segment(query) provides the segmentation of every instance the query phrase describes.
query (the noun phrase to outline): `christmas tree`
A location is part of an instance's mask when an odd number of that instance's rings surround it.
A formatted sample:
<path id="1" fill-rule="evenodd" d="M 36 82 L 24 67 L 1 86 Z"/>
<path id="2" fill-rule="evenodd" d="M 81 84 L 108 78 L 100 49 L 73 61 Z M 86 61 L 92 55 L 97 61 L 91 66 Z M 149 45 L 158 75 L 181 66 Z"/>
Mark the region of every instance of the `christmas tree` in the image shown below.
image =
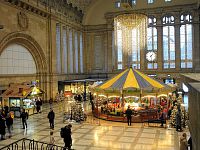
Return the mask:
<path id="1" fill-rule="evenodd" d="M 174 99 L 172 103 L 173 103 L 171 116 L 170 118 L 170 122 L 173 127 L 176 127 L 176 115 L 178 111 L 180 111 L 181 117 L 181 126 L 184 127 L 186 126 L 186 120 L 188 119 L 187 115 L 188 117 L 186 110 L 185 112 L 185 108 L 182 104 L 181 106 L 182 102 L 182 98 L 180 95 L 178 98 Z"/>

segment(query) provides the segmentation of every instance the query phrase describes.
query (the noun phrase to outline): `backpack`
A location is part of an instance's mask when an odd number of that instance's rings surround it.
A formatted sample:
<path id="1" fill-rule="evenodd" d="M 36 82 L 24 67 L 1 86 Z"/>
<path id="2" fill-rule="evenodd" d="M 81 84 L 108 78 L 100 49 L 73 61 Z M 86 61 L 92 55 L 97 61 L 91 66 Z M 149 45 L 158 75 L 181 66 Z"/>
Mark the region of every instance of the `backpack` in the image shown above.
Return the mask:
<path id="1" fill-rule="evenodd" d="M 62 129 L 61 127 L 60 134 L 61 138 L 68 138 L 66 137 L 71 136 L 71 133 L 69 128 L 67 127 L 63 127 Z"/>

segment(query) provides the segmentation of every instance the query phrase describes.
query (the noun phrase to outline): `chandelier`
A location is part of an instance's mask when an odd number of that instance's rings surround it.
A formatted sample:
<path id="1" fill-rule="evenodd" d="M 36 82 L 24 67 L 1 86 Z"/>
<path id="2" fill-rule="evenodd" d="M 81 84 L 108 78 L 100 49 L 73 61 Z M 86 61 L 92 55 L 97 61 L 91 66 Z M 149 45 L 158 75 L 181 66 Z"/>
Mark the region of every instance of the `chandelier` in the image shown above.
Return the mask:
<path id="1" fill-rule="evenodd" d="M 147 17 L 146 15 L 133 13 L 134 14 L 125 14 L 119 15 L 114 18 L 114 22 L 115 40 L 116 43 L 115 44 L 118 50 L 119 50 L 119 54 L 123 56 L 121 57 L 123 58 L 119 59 L 122 63 L 124 67 L 128 67 L 132 65 L 138 69 L 140 68 L 140 62 L 141 58 L 140 57 L 141 51 L 143 51 L 144 50 L 146 45 L 147 27 Z"/>
<path id="2" fill-rule="evenodd" d="M 116 17 L 115 17 L 114 21 L 118 23 L 118 26 L 121 26 L 127 28 L 135 28 L 139 26 L 144 22 L 146 22 L 147 18 L 147 16 L 142 14 L 137 14 L 133 13 L 135 14 L 127 14 L 119 15 Z"/>

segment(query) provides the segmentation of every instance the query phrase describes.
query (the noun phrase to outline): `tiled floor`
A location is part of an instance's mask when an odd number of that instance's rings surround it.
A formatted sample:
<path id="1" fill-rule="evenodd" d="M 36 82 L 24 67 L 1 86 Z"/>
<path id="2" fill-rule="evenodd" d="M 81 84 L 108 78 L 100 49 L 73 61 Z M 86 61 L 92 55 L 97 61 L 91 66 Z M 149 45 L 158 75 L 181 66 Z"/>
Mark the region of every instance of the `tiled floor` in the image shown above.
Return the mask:
<path id="1" fill-rule="evenodd" d="M 78 150 L 179 150 L 178 145 L 179 137 L 178 139 L 179 134 L 173 129 L 167 129 L 156 127 L 150 127 L 144 126 L 140 123 L 136 123 L 128 127 L 126 123 L 113 122 L 109 122 L 97 119 L 89 116 L 86 122 L 80 124 L 74 123 L 72 128 L 72 132 L 73 144 L 72 148 Z M 6 145 L 24 137 L 41 141 L 49 143 L 49 125 L 47 117 L 47 114 L 49 110 L 49 106 L 47 104 L 45 108 L 45 105 L 41 114 L 36 114 L 29 117 L 27 130 L 22 129 L 22 124 L 20 119 L 15 118 L 13 134 L 12 138 L 0 141 L 0 148 Z M 69 102 L 63 102 L 59 104 L 54 104 L 54 109 L 56 116 L 55 123 L 54 136 L 56 141 L 55 144 L 62 146 L 64 145 L 63 140 L 60 136 L 60 128 L 68 123 L 63 123 L 63 112 L 69 109 Z"/>

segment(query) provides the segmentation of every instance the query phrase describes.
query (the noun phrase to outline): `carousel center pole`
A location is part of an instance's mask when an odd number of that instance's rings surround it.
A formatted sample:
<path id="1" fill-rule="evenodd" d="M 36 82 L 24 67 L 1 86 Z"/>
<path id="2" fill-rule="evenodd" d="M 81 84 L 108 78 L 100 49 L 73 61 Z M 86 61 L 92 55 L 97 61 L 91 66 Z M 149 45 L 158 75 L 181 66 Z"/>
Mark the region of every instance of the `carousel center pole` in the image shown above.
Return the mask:
<path id="1" fill-rule="evenodd" d="M 140 89 L 140 95 L 139 102 L 141 105 L 142 99 L 142 89 Z"/>
<path id="2" fill-rule="evenodd" d="M 99 106 L 98 99 L 99 97 L 97 93 L 97 100 L 96 98 L 97 102 L 97 114 L 98 118 L 97 116 L 98 122 L 99 127 L 101 125 L 100 122 L 100 115 Z"/>
<path id="3" fill-rule="evenodd" d="M 124 114 L 124 99 L 123 90 L 121 91 L 122 99 L 122 105 L 121 103 L 122 107 L 122 111 Z"/>

